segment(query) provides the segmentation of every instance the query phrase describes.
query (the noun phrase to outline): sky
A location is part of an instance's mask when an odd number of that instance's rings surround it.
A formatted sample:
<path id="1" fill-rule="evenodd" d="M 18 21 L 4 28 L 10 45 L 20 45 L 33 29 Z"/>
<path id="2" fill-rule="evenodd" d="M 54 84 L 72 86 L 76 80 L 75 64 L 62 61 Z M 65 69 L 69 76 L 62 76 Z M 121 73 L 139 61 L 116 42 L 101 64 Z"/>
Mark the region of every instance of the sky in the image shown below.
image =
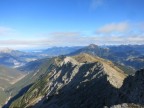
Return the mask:
<path id="1" fill-rule="evenodd" d="M 15 49 L 25 49 L 46 48 L 56 46 L 83 46 L 91 44 L 91 43 L 99 45 L 109 45 L 132 44 L 144 44 L 144 0 L 0 0 L 0 48 L 4 48 L 7 47 Z"/>

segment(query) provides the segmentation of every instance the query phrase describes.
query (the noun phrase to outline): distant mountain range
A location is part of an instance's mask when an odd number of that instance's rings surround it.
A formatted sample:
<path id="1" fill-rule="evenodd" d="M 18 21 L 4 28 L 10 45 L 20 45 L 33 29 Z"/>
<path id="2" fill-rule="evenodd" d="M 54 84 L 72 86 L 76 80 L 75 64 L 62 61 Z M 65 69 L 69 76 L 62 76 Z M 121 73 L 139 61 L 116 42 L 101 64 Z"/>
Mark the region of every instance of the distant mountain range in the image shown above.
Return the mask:
<path id="1" fill-rule="evenodd" d="M 65 55 L 71 53 L 80 49 L 84 47 L 81 46 L 76 46 L 72 47 L 56 47 L 48 48 L 44 50 L 40 50 L 35 52 L 34 50 L 34 52 L 41 55 L 46 56 L 50 56 L 50 57 L 54 56 Z"/>
<path id="2" fill-rule="evenodd" d="M 62 55 L 76 55 L 82 53 L 86 53 L 98 56 L 112 61 L 120 64 L 129 66 L 136 70 L 142 68 L 143 66 L 144 49 L 144 45 L 129 45 L 111 46 L 103 47 L 95 45 L 96 44 L 91 44 L 91 45 L 84 47 L 76 46 L 78 47 L 55 47 L 49 48 L 45 50 L 41 50 L 37 52 L 30 52 L 28 53 L 16 50 L 7 49 L 1 50 L 0 51 L 0 64 L 3 65 L 11 67 L 18 67 L 22 66 L 31 61 L 44 58 L 57 56 Z"/>
<path id="3" fill-rule="evenodd" d="M 101 47 L 93 44 L 90 45 L 85 47 L 74 52 L 68 55 L 76 55 L 82 53 L 86 53 L 101 57 L 112 61 L 123 65 L 129 66 L 134 69 L 136 70 L 142 68 L 144 65 L 143 56 L 144 58 L 143 54 L 144 56 L 144 49 L 143 51 L 144 45 L 135 45 L 137 46 L 132 45 L 128 46 L 129 45 L 114 46 L 110 46 L 106 48 Z"/>
<path id="4" fill-rule="evenodd" d="M 2 49 L 4 50 L 0 50 L 0 64 L 3 65 L 10 67 L 18 67 L 23 65 L 28 62 L 35 60 L 39 57 L 38 56 L 31 53 L 26 53 L 21 51 L 8 49 Z"/>
<path id="5" fill-rule="evenodd" d="M 22 66 L 31 61 L 32 61 L 43 58 L 51 57 L 61 55 L 65 55 L 77 50 L 83 47 L 51 47 L 53 48 L 49 48 L 44 50 L 36 51 L 28 52 L 24 52 L 16 50 L 8 49 L 9 48 L 1 49 L 0 50 L 0 64 L 3 65 L 10 67 L 18 67 Z"/>

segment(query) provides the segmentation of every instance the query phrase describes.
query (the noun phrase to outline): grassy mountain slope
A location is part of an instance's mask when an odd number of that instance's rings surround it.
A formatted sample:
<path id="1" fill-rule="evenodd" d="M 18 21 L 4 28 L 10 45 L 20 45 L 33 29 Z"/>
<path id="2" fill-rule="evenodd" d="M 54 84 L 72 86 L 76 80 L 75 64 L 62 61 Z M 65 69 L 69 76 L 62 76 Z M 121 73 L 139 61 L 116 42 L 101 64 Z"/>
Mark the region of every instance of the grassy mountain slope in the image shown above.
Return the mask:
<path id="1" fill-rule="evenodd" d="M 18 69 L 22 71 L 27 71 L 23 73 L 30 72 L 29 74 L 28 74 L 22 79 L 8 88 L 6 89 L 9 93 L 10 91 L 12 96 L 13 96 L 17 94 L 21 89 L 27 86 L 32 84 L 41 77 L 42 77 L 44 73 L 45 73 L 48 68 L 47 65 L 50 66 L 48 65 L 52 63 L 52 59 L 47 58 L 49 59 L 44 59 L 38 60 L 31 62 L 24 66 L 20 68 Z"/>
<path id="2" fill-rule="evenodd" d="M 102 59 L 98 57 L 91 56 L 87 54 L 81 54 L 81 55 L 70 57 L 63 57 L 53 58 L 53 62 L 50 63 L 52 64 L 47 64 L 48 69 L 45 72 L 44 76 L 34 83 L 32 87 L 23 95 L 16 100 L 11 104 L 10 108 L 19 107 L 27 107 L 34 106 L 38 108 L 41 106 L 41 107 L 45 107 L 56 108 L 59 106 L 71 107 L 70 106 L 74 108 L 74 104 L 71 103 L 76 102 L 75 106 L 76 106 L 82 105 L 83 104 L 78 102 L 83 101 L 83 103 L 90 103 L 84 101 L 89 94 L 91 98 L 93 103 L 93 98 L 91 93 L 95 92 L 93 90 L 94 90 L 98 91 L 93 95 L 98 95 L 99 90 L 95 89 L 100 87 L 103 86 L 100 90 L 103 90 L 104 85 L 109 88 L 117 88 L 121 87 L 122 83 L 126 76 L 123 71 L 116 67 L 114 65 L 112 62 Z M 75 97 L 80 97 L 84 94 L 83 93 L 85 94 L 83 99 L 78 101 L 74 96 Z M 73 100 L 73 98 L 77 100 L 77 102 Z M 109 85 L 111 86 L 106 86 Z M 92 91 L 90 92 L 91 89 Z M 66 101 L 68 102 L 63 102 Z M 54 103 L 56 104 L 51 104 Z"/>
<path id="3" fill-rule="evenodd" d="M 17 70 L 9 68 L 4 66 L 0 66 L 0 105 L 4 104 L 9 95 L 10 94 L 6 92 L 6 89 L 17 82 L 25 76 L 26 75 L 21 72 Z"/>
<path id="4" fill-rule="evenodd" d="M 44 58 L 46 59 L 42 59 L 31 62 L 20 68 L 18 68 L 19 70 L 24 71 L 26 71 L 22 73 L 26 73 L 29 72 L 29 74 L 28 74 L 22 79 L 16 83 L 12 85 L 5 90 L 9 93 L 10 93 L 12 98 L 10 100 L 6 105 L 9 105 L 11 102 L 12 101 L 16 98 L 20 96 L 27 91 L 28 88 L 32 86 L 34 82 L 42 78 L 47 71 L 50 66 L 50 65 L 54 63 L 54 58 L 50 59 L 51 58 Z"/>

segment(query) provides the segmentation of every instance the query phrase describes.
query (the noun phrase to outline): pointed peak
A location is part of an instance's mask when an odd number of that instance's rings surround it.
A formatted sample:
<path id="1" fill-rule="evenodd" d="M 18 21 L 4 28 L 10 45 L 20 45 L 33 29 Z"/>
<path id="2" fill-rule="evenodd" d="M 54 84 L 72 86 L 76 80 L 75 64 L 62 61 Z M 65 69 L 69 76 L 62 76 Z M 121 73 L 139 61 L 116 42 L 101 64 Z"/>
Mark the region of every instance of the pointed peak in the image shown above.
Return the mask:
<path id="1" fill-rule="evenodd" d="M 92 48 L 97 48 L 98 46 L 99 45 L 91 44 L 87 47 Z"/>

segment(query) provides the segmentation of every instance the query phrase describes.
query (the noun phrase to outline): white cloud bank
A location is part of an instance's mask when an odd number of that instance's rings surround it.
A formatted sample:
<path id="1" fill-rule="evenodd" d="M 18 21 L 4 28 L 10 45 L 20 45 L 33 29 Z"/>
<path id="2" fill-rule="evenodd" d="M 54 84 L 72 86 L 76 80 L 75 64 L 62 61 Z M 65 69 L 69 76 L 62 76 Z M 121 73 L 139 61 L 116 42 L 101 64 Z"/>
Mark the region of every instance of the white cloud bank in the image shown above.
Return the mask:
<path id="1" fill-rule="evenodd" d="M 112 23 L 104 25 L 104 26 L 97 29 L 95 34 L 91 35 L 86 35 L 80 32 L 55 32 L 42 35 L 43 38 L 40 38 L 40 35 L 36 36 L 34 37 L 36 38 L 28 38 L 20 39 L 22 38 L 16 39 L 0 39 L 0 47 L 4 47 L 5 46 L 14 48 L 30 48 L 43 47 L 62 46 L 84 46 L 92 43 L 100 45 L 111 45 L 130 44 L 144 44 L 144 31 L 141 31 L 142 27 L 140 26 L 135 27 L 131 26 L 131 24 L 127 22 L 121 22 L 119 23 Z M 0 28 L 0 33 L 2 33 L 6 31 L 11 31 L 11 29 Z M 137 28 L 137 30 L 135 33 L 135 28 Z"/>
<path id="2" fill-rule="evenodd" d="M 98 33 L 107 33 L 120 32 L 125 32 L 129 30 L 130 28 L 130 27 L 129 23 L 125 22 L 120 22 L 122 23 L 113 23 L 105 25 L 97 30 Z"/>

